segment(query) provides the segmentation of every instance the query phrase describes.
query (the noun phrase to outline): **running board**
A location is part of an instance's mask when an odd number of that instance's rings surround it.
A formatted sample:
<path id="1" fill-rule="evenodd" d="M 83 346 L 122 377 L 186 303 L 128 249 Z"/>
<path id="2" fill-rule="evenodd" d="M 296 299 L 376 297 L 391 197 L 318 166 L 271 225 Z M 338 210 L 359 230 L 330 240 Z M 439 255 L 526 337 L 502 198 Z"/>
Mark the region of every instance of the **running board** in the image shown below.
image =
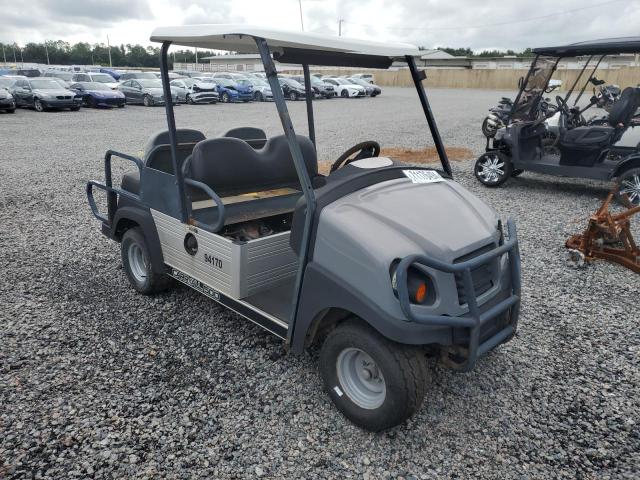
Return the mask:
<path id="1" fill-rule="evenodd" d="M 185 273 L 167 265 L 168 270 L 167 274 L 173 278 L 242 316 L 266 330 L 286 341 L 288 327 L 286 323 L 279 319 L 243 301 L 234 299 L 214 289 Z"/>

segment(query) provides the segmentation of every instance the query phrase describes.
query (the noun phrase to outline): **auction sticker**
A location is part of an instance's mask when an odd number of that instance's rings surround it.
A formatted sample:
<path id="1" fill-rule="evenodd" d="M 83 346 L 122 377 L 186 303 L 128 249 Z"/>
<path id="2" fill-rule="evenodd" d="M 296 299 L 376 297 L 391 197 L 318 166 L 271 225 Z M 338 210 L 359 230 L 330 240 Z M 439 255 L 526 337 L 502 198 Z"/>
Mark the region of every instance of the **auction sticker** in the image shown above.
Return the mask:
<path id="1" fill-rule="evenodd" d="M 433 183 L 445 181 L 437 171 L 432 170 L 403 170 L 403 173 L 414 183 Z"/>

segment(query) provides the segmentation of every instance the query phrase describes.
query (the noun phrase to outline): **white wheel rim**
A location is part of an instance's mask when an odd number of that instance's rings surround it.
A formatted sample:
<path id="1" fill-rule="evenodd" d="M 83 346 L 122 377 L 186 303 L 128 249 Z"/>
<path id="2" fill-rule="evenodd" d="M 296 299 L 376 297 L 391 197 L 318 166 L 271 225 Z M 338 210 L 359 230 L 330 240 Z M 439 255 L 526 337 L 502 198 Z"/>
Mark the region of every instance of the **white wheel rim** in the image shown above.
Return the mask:
<path id="1" fill-rule="evenodd" d="M 486 182 L 493 183 L 499 181 L 505 174 L 504 170 L 505 162 L 496 154 L 489 154 L 484 156 L 484 160 L 481 160 L 478 165 L 479 166 L 478 175 L 483 178 Z"/>
<path id="2" fill-rule="evenodd" d="M 338 378 L 340 386 L 349 399 L 361 408 L 370 410 L 378 408 L 384 403 L 386 396 L 386 386 L 384 378 L 381 371 L 374 360 L 365 352 L 356 348 L 346 348 L 339 354 L 336 364 Z"/>
<path id="3" fill-rule="evenodd" d="M 128 261 L 131 273 L 137 282 L 142 283 L 146 282 L 147 274 L 147 263 L 142 250 L 138 244 L 130 243 L 128 250 Z"/>
<path id="4" fill-rule="evenodd" d="M 626 178 L 621 182 L 620 191 L 620 195 L 625 195 L 630 203 L 635 204 L 640 204 L 640 174 L 636 174 L 632 176 L 627 178 Z"/>

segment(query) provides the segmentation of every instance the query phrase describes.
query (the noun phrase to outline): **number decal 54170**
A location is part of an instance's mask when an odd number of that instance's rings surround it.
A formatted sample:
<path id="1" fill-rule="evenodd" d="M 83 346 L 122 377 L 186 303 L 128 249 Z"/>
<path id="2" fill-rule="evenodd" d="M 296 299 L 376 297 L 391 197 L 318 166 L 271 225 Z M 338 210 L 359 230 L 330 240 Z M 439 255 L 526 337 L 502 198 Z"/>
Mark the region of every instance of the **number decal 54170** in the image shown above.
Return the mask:
<path id="1" fill-rule="evenodd" d="M 213 256 L 209 254 L 205 253 L 204 258 L 205 262 L 210 264 L 214 267 L 219 269 L 223 269 L 223 264 L 222 260 Z"/>

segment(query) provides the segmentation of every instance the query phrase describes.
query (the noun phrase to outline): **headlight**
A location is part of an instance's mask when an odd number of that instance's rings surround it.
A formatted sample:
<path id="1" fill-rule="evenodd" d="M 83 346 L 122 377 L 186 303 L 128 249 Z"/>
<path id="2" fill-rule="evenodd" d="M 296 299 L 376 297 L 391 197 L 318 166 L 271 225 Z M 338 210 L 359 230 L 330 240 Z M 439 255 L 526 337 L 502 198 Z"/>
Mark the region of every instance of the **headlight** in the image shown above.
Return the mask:
<path id="1" fill-rule="evenodd" d="M 407 274 L 407 287 L 410 303 L 420 305 L 433 305 L 436 296 L 435 286 L 430 276 L 421 270 L 415 267 L 409 267 Z M 395 296 L 398 297 L 398 281 L 396 273 L 397 267 L 401 259 L 397 259 L 392 262 L 390 268 L 391 284 Z"/>

